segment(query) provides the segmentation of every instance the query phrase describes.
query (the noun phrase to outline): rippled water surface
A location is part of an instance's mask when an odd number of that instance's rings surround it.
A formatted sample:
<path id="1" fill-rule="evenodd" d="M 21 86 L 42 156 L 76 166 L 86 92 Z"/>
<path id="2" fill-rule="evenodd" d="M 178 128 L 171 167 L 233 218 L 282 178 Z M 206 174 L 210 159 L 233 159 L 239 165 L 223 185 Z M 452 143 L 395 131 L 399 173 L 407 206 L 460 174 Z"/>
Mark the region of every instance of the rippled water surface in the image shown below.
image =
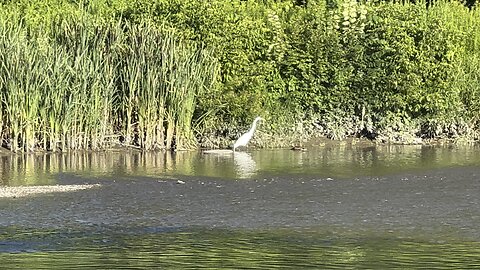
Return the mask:
<path id="1" fill-rule="evenodd" d="M 478 147 L 374 146 L 345 144 L 311 147 L 305 152 L 286 150 L 260 150 L 222 154 L 206 154 L 199 152 L 158 153 L 116 152 L 5 156 L 0 157 L 1 186 L 99 184 L 96 188 L 65 193 L 49 193 L 13 198 L 0 197 L 0 269 L 98 269 L 207 268 L 211 269 L 336 268 L 471 269 L 480 267 L 480 178 L 480 152 Z"/>

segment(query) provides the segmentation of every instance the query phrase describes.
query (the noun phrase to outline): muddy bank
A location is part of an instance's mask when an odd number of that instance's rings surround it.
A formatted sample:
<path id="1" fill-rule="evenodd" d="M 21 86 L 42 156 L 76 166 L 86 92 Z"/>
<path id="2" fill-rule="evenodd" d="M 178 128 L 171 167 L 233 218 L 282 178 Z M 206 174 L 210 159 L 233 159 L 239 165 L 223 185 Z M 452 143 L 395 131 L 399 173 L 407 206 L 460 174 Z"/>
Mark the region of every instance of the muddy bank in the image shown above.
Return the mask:
<path id="1" fill-rule="evenodd" d="M 418 137 L 413 134 L 405 135 L 394 134 L 384 135 L 380 135 L 375 138 L 371 138 L 354 136 L 348 136 L 341 139 L 332 139 L 325 136 L 313 136 L 306 134 L 291 136 L 274 136 L 258 131 L 246 147 L 241 147 L 239 151 L 267 148 L 270 149 L 283 149 L 300 150 L 304 151 L 310 148 L 321 147 L 352 146 L 363 147 L 397 145 L 432 146 L 478 145 L 478 141 L 470 138 L 461 137 L 455 138 L 424 138 Z M 88 153 L 114 153 L 123 152 L 128 153 L 145 152 L 140 146 L 111 143 L 106 148 L 98 150 L 60 151 L 56 151 L 37 149 L 33 152 L 14 152 L 5 147 L 0 147 L 0 157 L 16 156 L 30 154 L 34 155 L 57 154 Z M 205 153 L 209 150 L 216 150 L 215 151 L 219 150 L 226 154 L 231 152 L 231 146 L 235 140 L 217 137 L 219 138 L 208 138 L 209 143 L 198 142 L 196 147 L 188 149 L 172 149 L 172 151 L 168 151 L 164 149 L 151 150 L 146 152 L 175 152 L 196 151 L 200 150 Z"/>

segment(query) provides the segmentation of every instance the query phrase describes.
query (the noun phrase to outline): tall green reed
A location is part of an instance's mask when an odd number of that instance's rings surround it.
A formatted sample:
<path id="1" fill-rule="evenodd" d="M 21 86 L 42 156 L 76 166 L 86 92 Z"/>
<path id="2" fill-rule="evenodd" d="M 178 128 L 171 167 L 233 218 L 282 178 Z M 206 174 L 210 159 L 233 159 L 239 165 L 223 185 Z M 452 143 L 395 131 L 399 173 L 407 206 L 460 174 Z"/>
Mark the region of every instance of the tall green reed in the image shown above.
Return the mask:
<path id="1" fill-rule="evenodd" d="M 2 136 L 8 140 L 8 144 L 13 151 L 32 151 L 36 143 L 36 134 L 39 124 L 37 113 L 40 104 L 41 90 L 45 83 L 41 65 L 43 56 L 39 50 L 35 50 L 30 42 L 28 42 L 27 33 L 17 25 L 3 21 L 0 27 L 1 36 L 4 37 L 0 41 L 0 60 L 2 65 L 0 71 L 1 75 L 0 84 L 2 105 L 2 113 L 3 119 L 8 127 L 2 131 Z"/>
<path id="2" fill-rule="evenodd" d="M 0 27 L 0 92 L 2 103 L 1 107 L 2 137 L 8 141 L 7 146 L 13 151 L 33 151 L 37 149 L 60 151 L 79 149 L 102 149 L 120 143 L 145 149 L 188 148 L 194 146 L 193 134 L 190 127 L 195 107 L 195 96 L 209 85 L 217 71 L 217 65 L 210 50 L 180 40 L 173 31 L 168 31 L 152 25 L 139 25 L 127 23 L 107 24 L 101 26 L 67 20 L 59 20 L 49 25 L 50 29 L 32 30 L 20 24 L 1 22 Z"/>
<path id="3" fill-rule="evenodd" d="M 123 60 L 119 70 L 122 100 L 121 111 L 125 118 L 124 127 L 125 143 L 136 141 L 143 149 L 170 148 L 182 149 L 194 147 L 195 143 L 191 127 L 196 95 L 211 85 L 218 70 L 217 62 L 213 57 L 212 51 L 186 42 L 179 39 L 172 30 L 158 29 L 147 24 L 145 25 L 126 25 L 126 43 L 131 44 L 130 48 L 123 56 Z"/>

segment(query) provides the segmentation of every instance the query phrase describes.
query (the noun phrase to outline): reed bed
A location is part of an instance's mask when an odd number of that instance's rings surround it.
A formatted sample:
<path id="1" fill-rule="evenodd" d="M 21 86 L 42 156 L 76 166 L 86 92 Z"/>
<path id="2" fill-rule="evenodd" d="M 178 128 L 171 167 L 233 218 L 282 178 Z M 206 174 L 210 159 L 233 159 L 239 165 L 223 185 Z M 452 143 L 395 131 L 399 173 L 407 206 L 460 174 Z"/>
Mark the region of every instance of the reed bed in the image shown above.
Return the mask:
<path id="1" fill-rule="evenodd" d="M 1 134 L 4 146 L 15 152 L 29 152 L 38 150 L 63 151 L 82 149 L 98 150 L 121 144 L 146 149 L 181 149 L 196 146 L 191 126 L 196 97 L 200 92 L 211 86 L 218 69 L 212 51 L 196 44 L 182 40 L 172 31 L 148 24 L 132 24 L 124 22 L 99 26 L 65 20 L 58 20 L 51 24 L 48 29 L 32 29 L 4 19 L 0 24 L 0 94 L 2 102 L 0 113 L 2 125 Z"/>

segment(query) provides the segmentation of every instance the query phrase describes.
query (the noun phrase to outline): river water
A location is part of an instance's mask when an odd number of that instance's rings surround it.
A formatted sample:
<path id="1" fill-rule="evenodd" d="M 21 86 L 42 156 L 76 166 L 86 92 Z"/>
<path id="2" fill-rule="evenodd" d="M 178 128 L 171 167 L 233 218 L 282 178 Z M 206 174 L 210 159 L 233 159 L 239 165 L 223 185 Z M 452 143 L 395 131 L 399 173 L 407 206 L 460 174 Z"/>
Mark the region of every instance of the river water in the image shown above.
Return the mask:
<path id="1" fill-rule="evenodd" d="M 266 149 L 228 154 L 205 154 L 200 152 L 146 153 L 132 151 L 4 156 L 0 157 L 1 186 L 100 184 L 95 188 L 65 193 L 49 193 L 13 198 L 0 198 L 0 269 L 199 269 L 270 269 L 274 268 L 353 269 L 391 268 L 414 269 L 471 269 L 480 267 L 480 148 L 475 146 L 379 146 L 343 143 L 311 147 L 305 152 Z"/>

